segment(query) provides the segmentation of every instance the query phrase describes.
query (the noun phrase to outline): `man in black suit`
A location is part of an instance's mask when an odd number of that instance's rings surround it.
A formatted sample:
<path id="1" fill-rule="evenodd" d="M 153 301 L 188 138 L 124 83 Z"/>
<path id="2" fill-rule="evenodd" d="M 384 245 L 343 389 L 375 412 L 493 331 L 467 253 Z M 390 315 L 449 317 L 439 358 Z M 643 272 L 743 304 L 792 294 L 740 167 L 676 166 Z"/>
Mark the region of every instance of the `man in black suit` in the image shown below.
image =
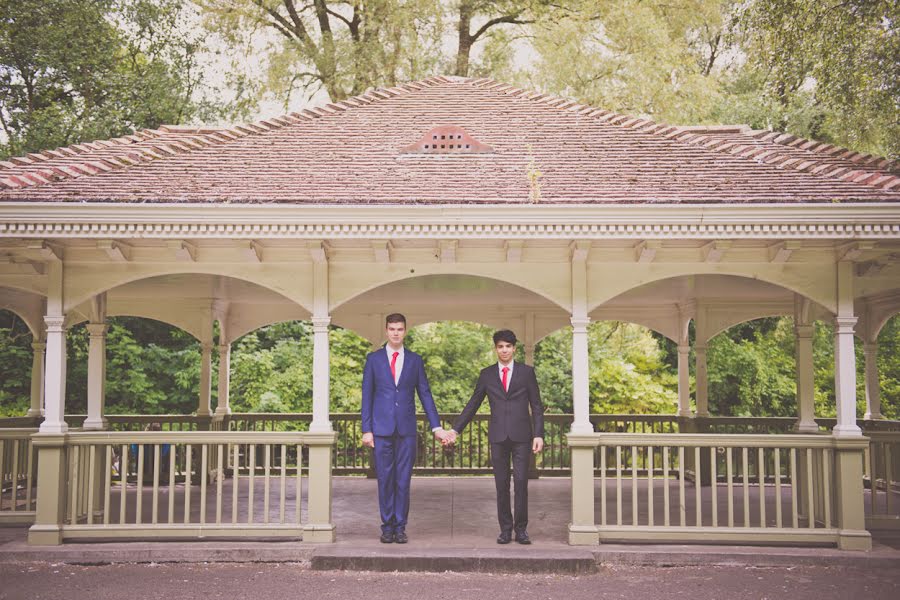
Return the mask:
<path id="1" fill-rule="evenodd" d="M 499 330 L 493 336 L 498 363 L 485 368 L 480 373 L 474 393 L 445 439 L 444 444 L 452 444 L 474 416 L 487 395 L 490 406 L 489 441 L 491 445 L 491 459 L 497 493 L 497 505 L 500 534 L 497 539 L 498 544 L 509 544 L 514 530 L 516 541 L 521 544 L 531 544 L 526 528 L 528 521 L 527 498 L 529 452 L 540 453 L 543 447 L 543 408 L 534 369 L 530 366 L 513 360 L 517 339 L 511 330 Z M 511 458 L 515 495 L 515 517 L 510 511 L 510 460 Z"/>

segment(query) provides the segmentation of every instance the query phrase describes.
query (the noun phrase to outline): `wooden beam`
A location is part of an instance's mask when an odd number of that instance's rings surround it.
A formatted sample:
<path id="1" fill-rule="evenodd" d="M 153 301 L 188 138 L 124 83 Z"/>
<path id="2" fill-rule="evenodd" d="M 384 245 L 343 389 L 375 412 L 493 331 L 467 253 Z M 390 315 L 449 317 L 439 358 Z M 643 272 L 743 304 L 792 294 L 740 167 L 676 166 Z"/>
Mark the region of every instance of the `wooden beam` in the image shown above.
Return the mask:
<path id="1" fill-rule="evenodd" d="M 872 241 L 861 241 L 842 245 L 836 248 L 838 261 L 858 261 L 864 251 L 875 249 L 876 242 Z"/>
<path id="2" fill-rule="evenodd" d="M 244 248 L 244 252 L 247 259 L 251 262 L 259 263 L 263 262 L 263 252 L 261 246 L 257 241 L 250 240 Z"/>

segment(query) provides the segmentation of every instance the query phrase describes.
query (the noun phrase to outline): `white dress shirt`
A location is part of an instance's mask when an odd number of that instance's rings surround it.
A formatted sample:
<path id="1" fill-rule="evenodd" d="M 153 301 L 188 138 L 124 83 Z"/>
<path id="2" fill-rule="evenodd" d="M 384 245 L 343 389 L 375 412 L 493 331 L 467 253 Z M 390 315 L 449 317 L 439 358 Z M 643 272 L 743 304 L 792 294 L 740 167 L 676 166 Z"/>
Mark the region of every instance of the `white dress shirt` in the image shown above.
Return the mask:
<path id="1" fill-rule="evenodd" d="M 385 347 L 387 353 L 388 363 L 390 366 L 394 352 L 398 352 L 397 360 L 395 364 L 394 377 L 395 385 L 399 384 L 399 379 L 401 374 L 404 361 L 404 347 L 402 346 L 396 350 L 392 349 L 388 343 Z"/>

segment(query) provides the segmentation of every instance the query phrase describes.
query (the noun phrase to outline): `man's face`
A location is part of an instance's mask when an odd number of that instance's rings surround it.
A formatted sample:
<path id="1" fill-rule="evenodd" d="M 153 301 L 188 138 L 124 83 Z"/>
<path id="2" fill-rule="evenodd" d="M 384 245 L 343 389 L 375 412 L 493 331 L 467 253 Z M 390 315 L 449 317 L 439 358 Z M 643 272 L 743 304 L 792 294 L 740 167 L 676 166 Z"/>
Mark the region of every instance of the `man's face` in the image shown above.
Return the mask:
<path id="1" fill-rule="evenodd" d="M 406 325 L 402 322 L 397 322 L 395 323 L 388 323 L 386 326 L 386 333 L 389 344 L 394 347 L 398 347 L 402 345 L 406 334 Z"/>
<path id="2" fill-rule="evenodd" d="M 504 341 L 500 341 L 495 346 L 496 353 L 500 362 L 505 363 L 509 363 L 513 358 L 515 350 L 515 345 Z"/>

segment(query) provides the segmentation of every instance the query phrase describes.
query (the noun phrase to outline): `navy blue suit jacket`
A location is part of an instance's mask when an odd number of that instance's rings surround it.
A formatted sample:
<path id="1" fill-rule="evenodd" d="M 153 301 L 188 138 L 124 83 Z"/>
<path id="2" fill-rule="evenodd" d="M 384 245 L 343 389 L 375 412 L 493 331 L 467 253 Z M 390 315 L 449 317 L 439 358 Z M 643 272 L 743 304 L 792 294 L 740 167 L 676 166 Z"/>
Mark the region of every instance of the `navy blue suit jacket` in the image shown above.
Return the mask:
<path id="1" fill-rule="evenodd" d="M 425 372 L 423 361 L 420 355 L 405 348 L 403 366 L 398 382 L 395 386 L 385 348 L 368 353 L 363 375 L 362 390 L 362 433 L 371 432 L 379 436 L 391 436 L 395 431 L 400 435 L 407 436 L 416 435 L 416 418 L 415 393 L 418 396 L 432 429 L 441 425 Z"/>

